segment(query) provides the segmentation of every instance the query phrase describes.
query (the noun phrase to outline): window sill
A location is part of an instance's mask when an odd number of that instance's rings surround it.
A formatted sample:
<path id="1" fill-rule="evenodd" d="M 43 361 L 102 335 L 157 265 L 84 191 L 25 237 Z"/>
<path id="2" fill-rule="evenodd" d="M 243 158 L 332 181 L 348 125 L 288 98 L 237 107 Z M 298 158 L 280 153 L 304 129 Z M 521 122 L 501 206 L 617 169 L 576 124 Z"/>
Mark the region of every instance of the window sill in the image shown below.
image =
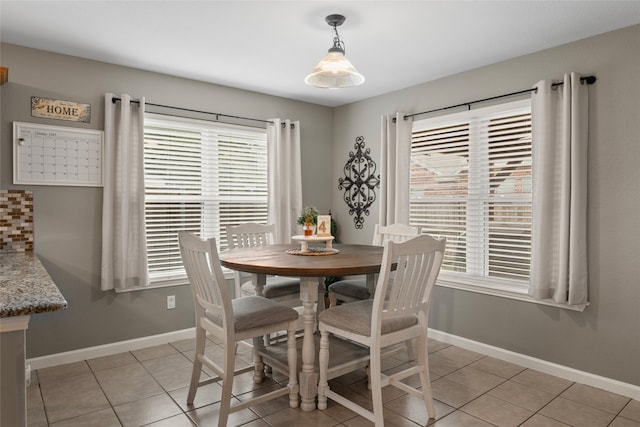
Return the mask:
<path id="1" fill-rule="evenodd" d="M 544 300 L 537 300 L 529 296 L 521 286 L 506 283 L 501 283 L 498 281 L 486 283 L 482 285 L 478 285 L 447 277 L 442 277 L 437 280 L 436 285 L 449 288 L 482 294 L 510 299 L 542 305 L 550 306 L 572 311 L 583 312 L 590 303 L 578 305 L 569 305 L 559 304 L 550 299 Z M 152 284 L 146 287 L 133 288 L 122 290 L 115 290 L 116 293 L 121 293 L 176 286 L 189 285 L 186 278 L 177 279 L 153 282 Z M 233 280 L 233 272 L 229 270 L 224 272 L 226 280 Z"/>
<path id="2" fill-rule="evenodd" d="M 439 278 L 436 283 L 437 286 L 445 287 L 488 295 L 543 305 L 555 307 L 562 309 L 574 311 L 583 312 L 589 304 L 571 305 L 560 304 L 550 299 L 544 300 L 537 300 L 529 296 L 521 286 L 517 286 L 499 283 L 488 283 L 481 285 L 467 283 L 449 278 Z"/>
<path id="3" fill-rule="evenodd" d="M 174 279 L 158 280 L 152 281 L 148 286 L 131 288 L 125 289 L 115 289 L 115 293 L 122 293 L 140 291 L 170 287 L 177 286 L 183 286 L 189 284 L 187 277 L 179 277 Z M 234 275 L 232 270 L 225 269 L 224 273 L 225 279 L 230 280 L 234 280 Z"/>
<path id="4" fill-rule="evenodd" d="M 117 293 L 123 293 L 141 291 L 155 289 L 177 286 L 188 285 L 188 281 L 185 279 L 180 280 L 162 281 L 151 282 L 148 286 L 138 287 L 133 287 L 125 289 L 113 289 Z"/>

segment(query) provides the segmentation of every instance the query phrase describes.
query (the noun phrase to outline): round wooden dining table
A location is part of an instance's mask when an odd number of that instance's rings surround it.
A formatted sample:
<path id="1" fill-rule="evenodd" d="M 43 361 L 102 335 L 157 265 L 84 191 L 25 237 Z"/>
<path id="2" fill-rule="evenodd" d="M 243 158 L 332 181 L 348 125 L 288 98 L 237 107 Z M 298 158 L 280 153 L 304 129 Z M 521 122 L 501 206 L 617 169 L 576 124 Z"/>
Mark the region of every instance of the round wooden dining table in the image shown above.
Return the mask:
<path id="1" fill-rule="evenodd" d="M 324 277 L 335 276 L 366 275 L 368 288 L 373 289 L 376 274 L 380 271 L 384 247 L 367 245 L 337 244 L 333 245 L 334 253 L 328 253 L 320 251 L 303 254 L 298 252 L 300 245 L 286 244 L 231 249 L 220 253 L 220 261 L 223 266 L 235 270 L 255 274 L 256 295 L 261 295 L 268 275 L 300 277 L 300 298 L 302 302 L 304 327 L 302 350 L 302 369 L 299 376 L 301 403 L 301 410 L 310 411 L 316 409 L 317 384 L 318 374 L 315 370 L 315 347 L 314 338 L 315 316 L 313 308 L 318 299 L 318 284 Z"/>

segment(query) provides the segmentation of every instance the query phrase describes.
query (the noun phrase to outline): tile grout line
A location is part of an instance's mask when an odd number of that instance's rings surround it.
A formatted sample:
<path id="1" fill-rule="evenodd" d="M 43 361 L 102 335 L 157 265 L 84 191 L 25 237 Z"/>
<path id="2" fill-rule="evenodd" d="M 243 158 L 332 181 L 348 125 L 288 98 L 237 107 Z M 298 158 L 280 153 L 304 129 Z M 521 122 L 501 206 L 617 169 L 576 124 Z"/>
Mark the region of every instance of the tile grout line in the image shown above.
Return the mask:
<path id="1" fill-rule="evenodd" d="M 560 397 L 572 402 L 613 416 L 611 421 L 606 425 L 611 426 L 619 417 L 625 420 L 629 419 L 620 414 L 635 400 L 630 398 L 615 412 L 610 412 L 562 395 L 572 387 L 579 383 L 571 381 L 565 386 L 560 388 L 557 392 L 553 393 L 512 380 L 525 371 L 538 372 L 534 369 L 519 366 L 523 369 L 512 375 L 505 377 L 496 374 L 488 369 L 486 370 L 471 366 L 474 364 L 491 357 L 478 353 L 481 357 L 470 362 L 466 363 L 446 374 L 439 377 L 435 381 L 447 377 L 466 368 L 471 367 L 479 372 L 501 378 L 501 382 L 483 392 L 478 396 L 463 404 L 459 407 L 452 407 L 454 410 L 437 420 L 428 419 L 427 425 L 431 425 L 436 422 L 451 416 L 458 411 L 470 416 L 491 424 L 494 424 L 467 412 L 462 409 L 465 406 L 490 393 L 499 387 L 510 381 L 531 389 L 547 393 L 552 397 L 548 402 L 544 404 L 519 424 L 520 425 L 524 424 L 537 415 L 544 416 L 541 412 Z M 167 420 L 173 417 L 182 415 L 186 416 L 189 422 L 195 426 L 199 425 L 197 421 L 189 415 L 192 412 L 197 408 L 190 410 L 188 408 L 184 409 L 178 402 L 175 397 L 170 394 L 170 391 L 163 386 L 136 355 L 131 351 L 126 352 L 133 358 L 134 362 L 142 366 L 145 373 L 153 378 L 154 383 L 158 385 L 162 392 L 149 397 L 165 395 L 180 409 L 179 413 L 162 419 L 151 422 L 151 424 Z M 102 395 L 106 399 L 120 426 L 124 425 L 115 409 L 113 403 L 108 397 L 102 385 L 98 380 L 96 372 L 91 365 L 88 360 L 81 361 L 87 365 L 95 382 L 97 383 Z M 38 391 L 42 404 L 46 426 L 50 426 L 49 415 L 46 404 L 39 372 L 35 369 L 34 373 L 38 381 Z M 407 392 L 392 398 L 383 404 L 385 411 L 390 411 L 404 420 L 417 425 L 419 424 L 413 420 L 386 407 L 388 404 L 406 396 Z M 274 412 L 263 416 L 247 407 L 257 418 L 246 422 L 242 425 L 248 424 L 259 421 L 268 425 L 272 426 L 265 418 L 278 412 Z M 455 358 L 446 357 L 439 353 L 448 348 L 456 346 L 448 345 L 428 354 L 428 358 L 434 355 L 456 362 Z M 193 349 L 180 350 L 175 344 L 168 343 L 175 352 L 191 362 L 185 353 Z M 341 425 L 357 417 L 357 414 L 350 418 L 341 421 L 330 415 L 325 414 L 336 425 Z M 394 356 L 394 362 L 399 363 L 387 369 L 388 371 L 410 362 Z M 233 393 L 233 397 L 241 401 L 240 396 L 257 391 L 255 388 L 238 394 Z M 491 397 L 523 409 L 529 409 L 518 404 L 507 401 L 495 396 L 489 396 Z M 89 414 L 81 414 L 68 419 L 55 421 L 58 422 L 74 419 Z M 163 355 L 151 358 L 146 360 L 151 360 L 173 355 L 174 353 L 170 355 Z M 270 377 L 274 384 L 282 385 L 282 382 Z M 550 415 L 549 418 L 564 425 L 563 421 L 558 420 Z M 463 386 L 474 388 L 452 380 L 448 380 Z M 433 398 L 443 405 L 451 406 L 444 402 Z M 218 343 L 212 342 L 213 346 L 221 347 Z M 206 404 L 205 406 L 213 405 L 217 402 Z M 140 401 L 147 398 L 134 400 L 133 402 Z M 629 418 L 633 423 L 639 421 Z M 358 380 L 351 384 L 352 385 L 363 380 Z M 430 383 L 435 382 L 430 377 Z M 362 394 L 354 390 L 354 393 Z M 94 413 L 104 409 L 100 409 Z M 245 362 L 246 360 L 240 358 Z"/>
<path id="2" fill-rule="evenodd" d="M 102 385 L 99 381 L 96 375 L 94 370 L 86 359 L 84 361 L 90 369 L 91 373 L 99 387 L 102 393 L 109 404 L 110 407 L 116 418 L 122 427 L 124 425 L 117 412 L 115 409 L 115 407 L 107 395 Z M 132 356 L 135 360 L 135 356 L 129 351 L 128 351 Z"/>

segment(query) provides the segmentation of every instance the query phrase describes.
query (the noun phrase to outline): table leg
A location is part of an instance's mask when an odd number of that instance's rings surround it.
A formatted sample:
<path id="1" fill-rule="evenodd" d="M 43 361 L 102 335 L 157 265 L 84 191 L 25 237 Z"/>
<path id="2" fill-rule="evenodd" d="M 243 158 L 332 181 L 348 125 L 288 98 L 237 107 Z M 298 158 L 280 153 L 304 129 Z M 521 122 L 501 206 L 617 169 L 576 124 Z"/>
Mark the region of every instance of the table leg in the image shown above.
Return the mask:
<path id="1" fill-rule="evenodd" d="M 300 295 L 304 309 L 303 313 L 304 329 L 302 352 L 302 370 L 299 377 L 300 387 L 301 402 L 300 406 L 303 411 L 313 411 L 316 407 L 316 403 L 318 374 L 315 370 L 315 347 L 314 340 L 315 316 L 313 308 L 315 303 L 318 299 L 318 278 L 302 277 L 300 283 Z"/>
<path id="2" fill-rule="evenodd" d="M 374 273 L 375 274 L 367 274 L 366 277 L 366 286 L 369 292 L 370 292 L 371 298 L 373 298 L 375 291 L 375 286 L 377 281 L 377 277 L 378 275 Z"/>
<path id="3" fill-rule="evenodd" d="M 263 296 L 263 291 L 264 287 L 266 284 L 266 275 L 264 274 L 253 274 L 252 277 L 252 282 L 254 283 L 255 293 L 256 296 Z"/>

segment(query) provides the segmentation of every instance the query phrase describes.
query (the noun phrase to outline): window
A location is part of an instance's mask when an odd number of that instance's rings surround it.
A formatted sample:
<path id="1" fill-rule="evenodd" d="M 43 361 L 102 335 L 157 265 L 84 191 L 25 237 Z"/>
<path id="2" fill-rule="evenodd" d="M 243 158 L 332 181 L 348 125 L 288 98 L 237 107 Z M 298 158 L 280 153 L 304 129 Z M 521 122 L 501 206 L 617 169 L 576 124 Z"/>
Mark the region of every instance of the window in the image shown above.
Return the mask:
<path id="1" fill-rule="evenodd" d="M 170 284 L 185 277 L 180 254 L 177 236 L 179 231 L 190 231 L 205 237 L 216 237 L 219 251 L 227 248 L 227 239 L 224 230 L 224 226 L 250 222 L 267 223 L 267 151 L 266 130 L 249 128 L 197 120 L 147 114 L 145 118 L 145 141 L 144 156 L 146 201 L 145 206 L 146 230 L 150 282 L 157 284 L 163 283 Z"/>
<path id="2" fill-rule="evenodd" d="M 410 224 L 421 227 L 424 233 L 446 236 L 448 241 L 441 276 L 443 280 L 474 286 L 479 285 L 523 293 L 527 291 L 530 267 L 531 241 L 532 170 L 531 165 L 531 102 L 527 100 L 414 122 L 411 149 L 410 204 Z"/>

